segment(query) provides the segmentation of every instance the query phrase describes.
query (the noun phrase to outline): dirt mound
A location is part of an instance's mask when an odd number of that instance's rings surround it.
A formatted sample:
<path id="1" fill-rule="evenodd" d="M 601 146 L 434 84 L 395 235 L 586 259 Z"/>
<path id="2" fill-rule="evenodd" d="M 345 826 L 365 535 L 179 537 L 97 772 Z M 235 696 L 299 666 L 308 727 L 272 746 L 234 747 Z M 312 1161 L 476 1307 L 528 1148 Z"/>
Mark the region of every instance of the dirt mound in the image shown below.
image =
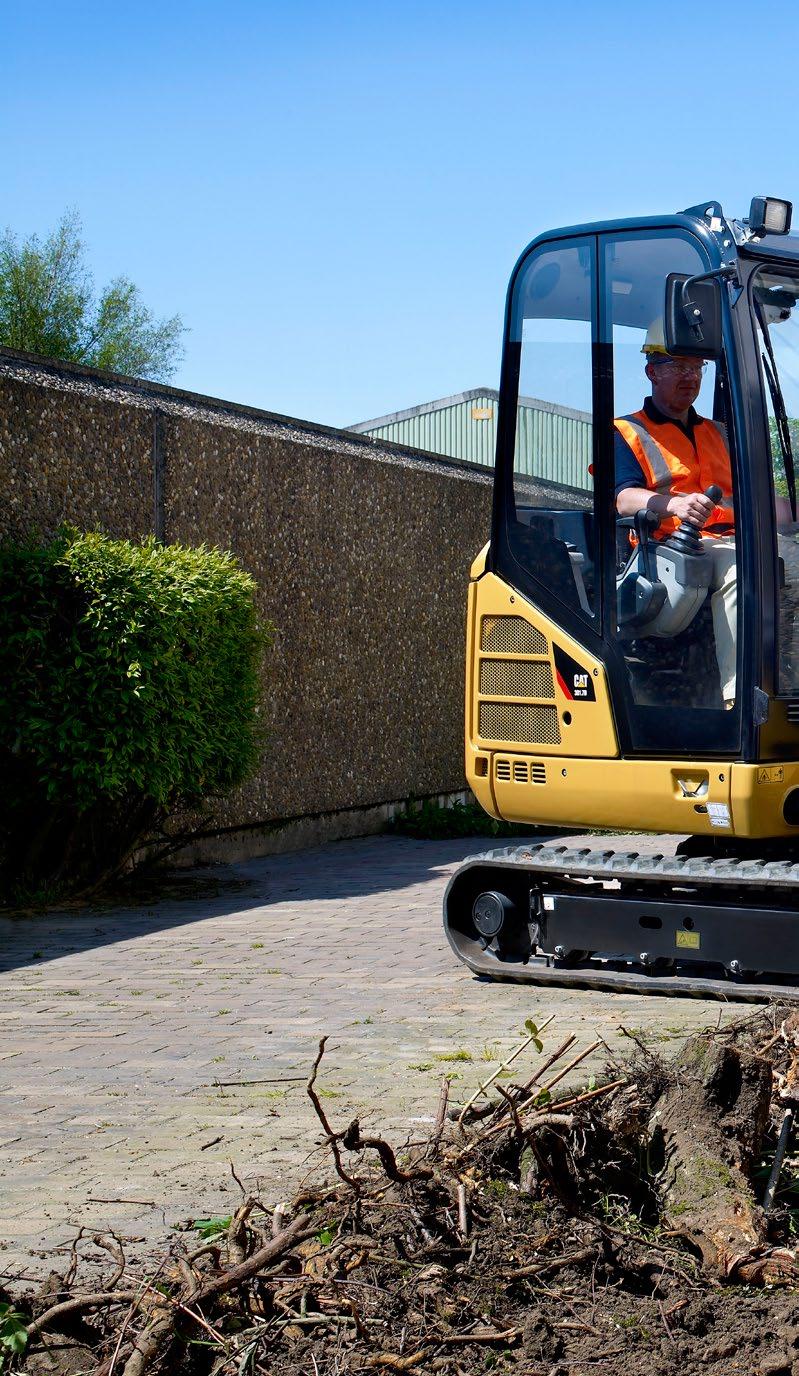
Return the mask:
<path id="1" fill-rule="evenodd" d="M 685 1374 L 799 1375 L 799 1264 L 795 1250 L 793 1107 L 799 1072 L 799 1016 L 774 1007 L 741 1023 L 691 1039 L 668 1065 L 634 1042 L 626 1059 L 609 1063 L 603 1083 L 561 1093 L 558 1087 L 588 1053 L 570 1038 L 545 1057 L 535 1028 L 527 1039 L 542 1055 L 535 1071 L 522 1085 L 496 1079 L 475 1104 L 449 1111 L 445 1081 L 431 1138 L 396 1151 L 381 1138 L 363 1136 L 357 1120 L 340 1131 L 329 1123 L 315 1086 L 325 1042 L 307 1084 L 336 1170 L 336 1182 L 298 1197 L 286 1211 L 267 1212 L 256 1198 L 244 1198 L 232 1220 L 206 1225 L 207 1238 L 191 1249 L 183 1235 L 147 1275 L 127 1264 L 120 1241 L 109 1234 L 88 1240 L 108 1257 L 107 1274 L 89 1285 L 79 1239 L 67 1275 L 53 1276 L 44 1293 L 0 1294 L 0 1343 L 9 1369 L 91 1376 L 210 1376 L 342 1376 L 353 1372 L 483 1373 L 495 1370 L 544 1376 Z"/>

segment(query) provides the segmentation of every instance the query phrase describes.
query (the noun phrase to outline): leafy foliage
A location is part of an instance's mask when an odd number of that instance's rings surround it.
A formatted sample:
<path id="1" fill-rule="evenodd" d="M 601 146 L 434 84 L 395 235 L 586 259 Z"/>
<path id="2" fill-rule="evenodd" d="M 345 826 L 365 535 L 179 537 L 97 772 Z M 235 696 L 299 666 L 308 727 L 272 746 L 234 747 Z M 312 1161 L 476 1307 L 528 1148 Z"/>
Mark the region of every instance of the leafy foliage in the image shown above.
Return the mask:
<path id="1" fill-rule="evenodd" d="M 54 231 L 42 243 L 36 234 L 21 242 L 8 228 L 0 238 L 0 344 L 16 349 L 155 380 L 165 380 L 174 374 L 182 358 L 181 336 L 186 332 L 179 316 L 158 320 L 144 304 L 139 289 L 125 276 L 116 277 L 96 298 L 92 277 L 86 265 L 80 222 L 75 213 L 66 213 Z"/>
<path id="2" fill-rule="evenodd" d="M 3 1302 L 0 1306 L 0 1372 L 4 1367 L 6 1358 L 20 1357 L 24 1352 L 27 1344 L 28 1336 L 25 1316 L 14 1308 L 11 1304 Z"/>
<path id="3" fill-rule="evenodd" d="M 476 803 L 466 804 L 457 801 L 449 806 L 443 806 L 430 799 L 418 804 L 409 801 L 404 811 L 396 815 L 389 825 L 389 830 L 407 836 L 423 839 L 443 839 L 473 836 L 514 836 L 532 834 L 537 828 L 518 823 L 507 823 L 491 817 Z"/>
<path id="4" fill-rule="evenodd" d="M 227 1232 L 231 1226 L 232 1216 L 215 1216 L 195 1219 L 192 1226 L 200 1235 L 205 1240 L 211 1239 Z"/>
<path id="5" fill-rule="evenodd" d="M 130 845 L 156 817 L 177 806 L 196 806 L 206 797 L 224 794 L 250 773 L 259 758 L 259 661 L 272 629 L 258 625 L 251 580 L 229 554 L 205 548 L 163 547 L 151 538 L 138 544 L 65 529 L 45 545 L 0 549 L 0 767 L 8 784 L 0 801 L 0 867 L 7 875 L 19 873 L 20 856 L 40 881 L 48 879 L 47 853 L 60 850 L 64 833 L 90 831 L 96 870 L 103 844 L 118 852 L 113 833 Z"/>

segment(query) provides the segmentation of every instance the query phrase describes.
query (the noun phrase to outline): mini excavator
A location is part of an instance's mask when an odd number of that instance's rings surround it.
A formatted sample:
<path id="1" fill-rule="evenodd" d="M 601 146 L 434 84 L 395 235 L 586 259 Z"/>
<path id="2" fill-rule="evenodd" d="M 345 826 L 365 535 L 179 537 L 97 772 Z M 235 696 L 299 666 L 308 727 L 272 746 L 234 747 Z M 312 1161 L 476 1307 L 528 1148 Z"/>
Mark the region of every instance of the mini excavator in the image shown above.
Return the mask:
<path id="1" fill-rule="evenodd" d="M 731 219 L 714 200 L 672 216 L 593 223 L 544 233 L 522 255 L 512 274 L 506 307 L 490 541 L 472 565 L 468 599 L 466 689 L 466 775 L 478 802 L 498 820 L 599 832 L 589 849 L 549 840 L 472 857 L 453 874 L 444 901 L 445 930 L 456 954 L 478 975 L 496 979 L 750 999 L 799 994 L 799 536 L 795 463 L 799 445 L 799 235 L 790 233 L 791 203 L 755 196 L 747 219 Z M 616 510 L 619 418 L 638 414 L 648 389 L 641 349 L 654 328 L 662 331 L 665 353 L 703 373 L 695 413 L 717 425 L 729 452 L 731 493 L 703 484 L 706 495 L 729 511 L 738 605 L 732 597 L 734 688 L 721 684 L 708 557 L 709 535 L 687 521 L 665 533 L 652 509 L 621 518 Z M 606 830 L 669 833 L 681 838 L 674 854 L 612 849 Z"/>

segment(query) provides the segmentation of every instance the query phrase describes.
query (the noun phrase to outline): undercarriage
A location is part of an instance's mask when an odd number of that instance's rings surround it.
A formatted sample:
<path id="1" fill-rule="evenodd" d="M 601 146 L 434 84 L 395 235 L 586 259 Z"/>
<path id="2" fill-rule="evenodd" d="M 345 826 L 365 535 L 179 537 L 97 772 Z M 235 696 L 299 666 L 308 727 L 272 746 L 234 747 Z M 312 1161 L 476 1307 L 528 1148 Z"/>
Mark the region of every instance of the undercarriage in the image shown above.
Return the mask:
<path id="1" fill-rule="evenodd" d="M 460 959 L 479 976 L 499 980 L 752 1001 L 799 1000 L 799 864 L 772 847 L 720 854 L 695 839 L 675 855 L 655 855 L 548 844 L 490 851 L 466 861 L 451 879 L 444 900 L 444 920 L 449 942 Z"/>

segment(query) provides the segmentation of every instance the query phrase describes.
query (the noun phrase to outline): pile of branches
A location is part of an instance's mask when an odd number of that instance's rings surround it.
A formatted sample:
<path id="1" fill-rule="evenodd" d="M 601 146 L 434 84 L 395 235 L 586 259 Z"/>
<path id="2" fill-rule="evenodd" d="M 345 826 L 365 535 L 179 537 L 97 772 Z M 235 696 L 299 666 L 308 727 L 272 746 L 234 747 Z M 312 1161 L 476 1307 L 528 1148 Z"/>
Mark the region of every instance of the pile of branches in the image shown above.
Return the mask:
<path id="1" fill-rule="evenodd" d="M 799 1076 L 799 1017 L 774 1007 L 745 1022 L 691 1038 L 675 1059 L 665 1064 L 633 1036 L 624 1058 L 610 1057 L 601 1083 L 568 1090 L 578 1065 L 603 1045 L 600 1039 L 580 1049 L 572 1035 L 545 1056 L 535 1027 L 517 1051 L 534 1043 L 541 1056 L 532 1075 L 515 1085 L 495 1074 L 464 1107 L 450 1109 L 445 1079 L 430 1137 L 397 1151 L 382 1137 L 363 1134 L 358 1119 L 340 1129 L 331 1125 L 315 1086 L 326 1043 L 323 1038 L 307 1086 L 337 1178 L 274 1209 L 246 1193 L 225 1230 L 190 1249 L 184 1234 L 146 1275 L 127 1262 L 120 1239 L 96 1233 L 91 1240 L 112 1262 L 111 1274 L 90 1288 L 82 1281 L 84 1237 L 74 1244 L 69 1269 L 37 1294 L 0 1294 L 0 1335 L 17 1332 L 3 1350 L 11 1369 L 111 1376 L 258 1376 L 338 1376 L 352 1372 L 475 1373 L 494 1368 L 538 1376 L 591 1372 L 799 1374 L 799 1308 L 791 1292 L 799 1278 L 791 1209 L 780 1202 L 793 1178 L 793 1103 Z"/>

